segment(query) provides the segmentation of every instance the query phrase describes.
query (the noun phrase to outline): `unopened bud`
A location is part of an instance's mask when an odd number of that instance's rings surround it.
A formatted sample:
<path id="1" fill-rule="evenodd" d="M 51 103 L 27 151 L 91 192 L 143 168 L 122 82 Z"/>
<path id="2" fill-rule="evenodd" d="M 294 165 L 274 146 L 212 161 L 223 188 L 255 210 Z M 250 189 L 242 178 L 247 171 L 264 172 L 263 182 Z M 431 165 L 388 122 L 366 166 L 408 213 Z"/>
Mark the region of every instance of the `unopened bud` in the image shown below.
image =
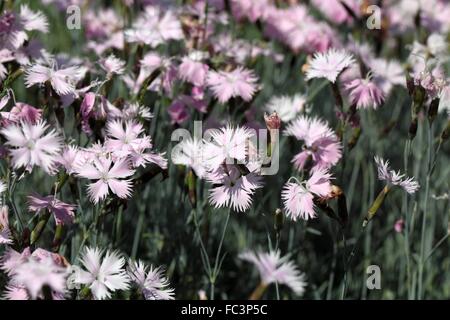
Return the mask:
<path id="1" fill-rule="evenodd" d="M 269 130 L 280 129 L 281 125 L 281 120 L 276 111 L 273 112 L 273 113 L 269 115 L 270 114 L 265 113 L 264 118 L 266 125 Z"/>
<path id="2" fill-rule="evenodd" d="M 437 114 L 438 109 L 440 101 L 440 99 L 438 98 L 436 98 L 431 101 L 428 111 L 428 118 L 431 124 L 433 122 Z"/>
<path id="3" fill-rule="evenodd" d="M 416 116 L 419 113 L 422 108 L 424 102 L 426 97 L 426 93 L 425 89 L 421 86 L 417 86 L 414 88 L 413 97 L 413 112 Z"/>
<path id="4" fill-rule="evenodd" d="M 410 96 L 414 96 L 413 95 L 415 87 L 414 79 L 409 72 L 408 74 L 407 72 L 406 77 L 406 85 Z"/>
<path id="5" fill-rule="evenodd" d="M 441 140 L 442 142 L 448 140 L 450 136 L 450 120 L 448 120 L 446 127 L 443 131 L 441 135 Z"/>
<path id="6" fill-rule="evenodd" d="M 409 139 L 412 140 L 414 139 L 417 133 L 418 125 L 418 121 L 417 117 L 414 117 L 411 122 L 409 129 Z"/>
<path id="7" fill-rule="evenodd" d="M 284 223 L 285 219 L 281 209 L 277 208 L 275 212 L 274 223 L 274 228 L 276 232 L 280 232 L 282 230 Z"/>

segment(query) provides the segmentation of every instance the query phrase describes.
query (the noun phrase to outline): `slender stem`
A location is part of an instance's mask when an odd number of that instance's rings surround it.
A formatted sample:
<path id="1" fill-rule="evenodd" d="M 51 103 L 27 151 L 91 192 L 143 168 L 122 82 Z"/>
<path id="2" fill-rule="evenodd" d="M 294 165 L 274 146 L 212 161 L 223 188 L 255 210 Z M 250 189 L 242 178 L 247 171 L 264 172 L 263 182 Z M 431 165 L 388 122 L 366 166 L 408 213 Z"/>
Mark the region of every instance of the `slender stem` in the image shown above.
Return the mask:
<path id="1" fill-rule="evenodd" d="M 426 258 L 424 262 L 425 262 L 431 257 L 441 244 L 445 243 L 444 242 L 450 235 L 448 232 L 444 237 L 442 237 L 432 249 Z"/>
<path id="2" fill-rule="evenodd" d="M 14 175 L 12 179 L 12 181 L 10 187 L 8 191 L 8 200 L 16 216 L 20 226 L 21 230 L 22 232 L 24 228 L 24 223 L 20 214 L 16 207 L 13 195 L 17 179 L 17 175 Z"/>
<path id="3" fill-rule="evenodd" d="M 220 255 L 224 240 L 229 221 L 231 214 L 232 209 L 230 208 L 228 211 L 224 227 L 223 229 L 221 238 L 215 260 L 213 274 L 210 280 L 211 284 L 211 300 L 214 300 L 214 287 L 217 276 L 220 269 Z"/>
<path id="4" fill-rule="evenodd" d="M 409 234 L 410 222 L 408 211 L 408 195 L 405 191 L 403 198 L 403 207 L 405 223 L 404 236 L 404 241 L 406 261 L 407 275 L 407 280 L 406 282 L 408 298 L 411 299 L 411 266 L 410 253 Z M 408 165 L 410 146 L 411 143 L 409 139 L 405 141 L 404 154 L 404 168 L 405 174 L 408 170 Z"/>
<path id="5" fill-rule="evenodd" d="M 261 298 L 265 292 L 267 288 L 267 284 L 261 281 L 259 285 L 254 290 L 249 298 L 249 300 L 257 300 L 261 299 Z"/>
<path id="6" fill-rule="evenodd" d="M 205 270 L 208 275 L 209 278 L 211 278 L 211 266 L 207 251 L 203 241 L 201 233 L 196 210 L 193 210 L 193 217 L 195 229 L 198 237 L 199 237 L 200 247 L 202 255 L 202 260 L 204 267 Z M 197 201 L 197 205 L 198 207 L 198 203 Z"/>
<path id="7" fill-rule="evenodd" d="M 423 276 L 425 264 L 425 242 L 427 215 L 428 208 L 429 188 L 431 173 L 432 164 L 431 160 L 432 154 L 432 136 L 433 126 L 432 122 L 428 128 L 428 142 L 427 151 L 428 149 L 427 158 L 427 171 L 425 189 L 423 212 L 422 221 L 421 235 L 420 258 L 418 278 L 418 299 L 422 299 L 423 295 Z"/>
<path id="8" fill-rule="evenodd" d="M 347 281 L 348 277 L 347 276 L 348 268 L 346 255 L 347 251 L 347 245 L 344 228 L 341 228 L 343 241 L 344 248 L 343 257 L 343 265 L 344 271 L 343 286 L 341 296 L 341 300 L 344 300 L 345 298 L 347 287 Z"/>
<path id="9" fill-rule="evenodd" d="M 276 240 L 275 251 L 278 251 L 279 247 L 280 237 L 280 231 L 277 231 L 276 234 Z M 275 280 L 275 284 L 276 294 L 277 300 L 280 300 L 280 295 L 278 282 L 276 281 Z M 252 300 L 251 297 L 250 300 Z"/>

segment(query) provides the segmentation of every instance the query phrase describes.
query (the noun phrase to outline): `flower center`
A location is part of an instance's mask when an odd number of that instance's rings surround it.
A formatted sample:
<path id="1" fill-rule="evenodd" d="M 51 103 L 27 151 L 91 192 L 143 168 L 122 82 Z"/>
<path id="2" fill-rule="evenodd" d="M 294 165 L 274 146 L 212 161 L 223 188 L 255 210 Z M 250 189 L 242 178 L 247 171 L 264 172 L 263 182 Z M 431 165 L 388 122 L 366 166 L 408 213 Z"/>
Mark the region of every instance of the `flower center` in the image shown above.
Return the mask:
<path id="1" fill-rule="evenodd" d="M 27 144 L 27 148 L 30 150 L 34 150 L 36 145 L 36 144 L 35 140 L 28 140 Z"/>

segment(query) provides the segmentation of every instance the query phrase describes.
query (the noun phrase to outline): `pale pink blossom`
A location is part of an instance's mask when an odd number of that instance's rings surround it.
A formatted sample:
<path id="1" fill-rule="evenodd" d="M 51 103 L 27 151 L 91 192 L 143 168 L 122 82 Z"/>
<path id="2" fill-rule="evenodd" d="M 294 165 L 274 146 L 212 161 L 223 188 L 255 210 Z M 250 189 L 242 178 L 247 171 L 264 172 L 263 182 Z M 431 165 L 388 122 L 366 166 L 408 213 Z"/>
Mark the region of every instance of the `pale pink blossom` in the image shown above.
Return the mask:
<path id="1" fill-rule="evenodd" d="M 10 149 L 10 153 L 12 157 L 12 163 L 15 168 L 25 167 L 27 170 L 31 170 L 34 166 L 38 166 L 44 169 L 47 173 L 51 173 L 54 169 L 54 162 L 61 149 L 61 139 L 54 130 L 52 130 L 46 134 L 45 133 L 49 126 L 43 121 L 41 121 L 36 124 L 32 124 L 23 122 L 19 125 L 10 125 L 7 127 L 0 130 L 0 132 L 7 140 L 6 144 Z"/>
<path id="2" fill-rule="evenodd" d="M 240 20 L 244 18 L 248 18 L 248 20 L 255 23 L 258 19 L 263 20 L 265 19 L 270 9 L 270 5 L 269 0 L 250 0 L 252 1 L 244 0 L 231 0 L 231 7 L 232 13 L 235 18 Z"/>
<path id="3" fill-rule="evenodd" d="M 5 292 L 3 298 L 7 300 L 15 300 L 19 301 L 28 300 L 30 299 L 29 295 L 25 287 L 12 284 L 10 284 L 5 287 Z"/>
<path id="4" fill-rule="evenodd" d="M 164 169 L 167 167 L 167 162 L 164 158 L 164 154 L 158 154 L 151 151 L 153 146 L 150 136 L 145 135 L 143 125 L 133 120 L 124 121 L 120 120 L 112 120 L 107 123 L 107 138 L 105 142 L 105 148 L 115 156 L 119 158 L 128 158 L 133 166 L 134 167 L 144 166 L 149 162 L 157 165 Z"/>
<path id="5" fill-rule="evenodd" d="M 226 127 L 210 130 L 205 135 L 206 143 L 204 151 L 204 158 L 206 166 L 212 169 L 218 169 L 223 163 L 231 164 L 237 161 L 241 163 L 245 161 L 247 153 L 247 148 L 251 139 L 255 138 L 255 131 L 245 127 L 237 127 L 235 128 L 228 124 Z"/>
<path id="6" fill-rule="evenodd" d="M 239 255 L 240 259 L 253 263 L 258 270 L 262 281 L 266 285 L 273 284 L 282 284 L 287 286 L 297 295 L 303 295 L 306 286 L 305 275 L 299 271 L 292 261 L 290 261 L 288 256 L 281 257 L 280 251 L 270 251 L 270 253 L 246 251 Z"/>
<path id="7" fill-rule="evenodd" d="M 88 186 L 88 190 L 89 196 L 92 202 L 97 203 L 101 200 L 105 199 L 109 192 L 109 190 L 120 198 L 124 199 L 130 197 L 132 189 L 131 179 L 126 179 L 134 174 L 134 170 L 130 169 L 128 160 L 123 158 L 119 159 L 114 163 L 110 158 L 99 158 L 86 163 L 77 170 L 78 176 L 92 180 L 97 180 L 96 182 L 92 183 Z"/>
<path id="8" fill-rule="evenodd" d="M 125 259 L 116 252 L 106 251 L 106 253 L 102 250 L 98 248 L 88 248 L 84 251 L 80 260 L 86 270 L 79 270 L 70 280 L 75 284 L 81 284 L 88 285 L 95 299 L 102 300 L 107 298 L 111 298 L 112 293 L 118 290 L 125 290 L 129 288 L 129 282 L 130 280 L 124 268 L 125 263 Z"/>
<path id="9" fill-rule="evenodd" d="M 337 40 L 337 36 L 333 30 L 325 23 L 317 21 L 310 15 L 306 6 L 299 5 L 283 8 L 284 9 L 272 7 L 269 12 L 265 21 L 265 32 L 268 36 L 281 41 L 293 51 L 297 53 L 301 50 L 308 53 L 323 52 L 336 44 Z"/>
<path id="10" fill-rule="evenodd" d="M 406 83 L 406 79 L 405 72 L 402 66 L 398 61 L 392 60 L 387 60 L 379 58 L 377 59 L 371 59 L 368 63 L 374 77 L 377 81 L 385 96 L 389 94 L 394 86 L 401 86 L 405 87 Z"/>
<path id="11" fill-rule="evenodd" d="M 109 77 L 113 75 L 113 74 L 120 75 L 124 73 L 125 69 L 126 62 L 118 58 L 112 54 L 105 58 L 100 60 L 100 65 L 105 72 L 107 72 L 107 73 Z"/>
<path id="12" fill-rule="evenodd" d="M 337 78 L 342 71 L 346 68 L 355 63 L 353 56 L 343 50 L 338 50 L 333 48 L 324 53 L 316 53 L 310 63 L 306 75 L 306 79 L 309 80 L 315 78 L 327 78 L 330 82 L 335 83 Z"/>
<path id="13" fill-rule="evenodd" d="M 19 14 L 6 11 L 0 16 L 0 43 L 9 49 L 14 51 L 22 47 L 29 38 L 27 32 L 35 31 L 39 31 L 44 33 L 48 33 L 48 21 L 44 14 L 40 11 L 33 11 L 26 5 L 21 5 Z"/>
<path id="14" fill-rule="evenodd" d="M 26 261 L 15 268 L 13 277 L 12 278 L 12 282 L 24 287 L 25 287 L 30 296 L 31 299 L 37 299 L 42 293 L 43 286 L 48 286 L 53 292 L 64 293 L 66 290 L 66 279 L 68 275 L 67 269 L 56 264 L 55 263 L 52 258 L 48 257 L 44 259 L 36 259 L 31 257 Z"/>
<path id="15" fill-rule="evenodd" d="M 64 299 L 65 291 L 65 279 L 64 286 L 61 290 L 59 277 L 66 278 L 68 270 L 68 264 L 64 257 L 37 247 L 33 254 L 28 246 L 20 253 L 10 248 L 5 252 L 1 259 L 1 269 L 11 277 L 6 289 L 5 298 L 9 300 L 28 300 L 32 298 L 44 298 L 42 291 L 33 297 L 29 291 L 31 290 L 35 293 L 36 288 L 39 288 L 42 284 L 49 285 L 50 287 L 53 300 L 59 300 Z M 21 270 L 22 265 L 28 265 L 29 266 Z M 18 270 L 22 273 L 19 275 L 17 274 Z"/>
<path id="16" fill-rule="evenodd" d="M 89 93 L 86 93 L 81 104 L 80 108 L 81 118 L 82 116 L 81 123 L 82 129 L 85 133 L 89 134 L 93 133 L 89 123 L 89 120 L 95 116 L 94 107 L 94 106 L 96 99 L 96 94 L 91 92 L 87 92 Z"/>
<path id="17" fill-rule="evenodd" d="M 21 253 L 16 251 L 10 247 L 6 249 L 6 250 L 1 258 L 1 262 L 0 266 L 3 271 L 8 275 L 10 276 L 15 273 L 14 272 L 17 267 L 27 261 L 27 260 L 31 255 L 31 251 L 29 247 L 24 249 Z"/>
<path id="18" fill-rule="evenodd" d="M 27 88 L 37 84 L 41 85 L 47 82 L 49 82 L 56 93 L 60 96 L 72 94 L 76 96 L 76 91 L 75 86 L 84 70 L 76 66 L 71 66 L 64 68 L 57 68 L 54 64 L 50 66 L 39 64 L 34 64 L 26 68 L 25 73 L 25 83 Z"/>
<path id="19" fill-rule="evenodd" d="M 143 144 L 150 148 L 151 145 L 149 137 L 143 134 L 144 130 L 143 125 L 135 121 L 128 121 L 124 122 L 120 120 L 111 120 L 106 125 L 107 140 L 105 141 L 105 145 L 106 149 L 119 157 L 125 157 L 138 146 Z"/>
<path id="20" fill-rule="evenodd" d="M 245 69 L 243 67 L 239 67 L 230 72 L 222 71 L 209 71 L 206 82 L 219 102 L 224 103 L 231 99 L 239 97 L 246 101 L 250 101 L 257 90 L 257 84 L 258 79 L 251 70 Z"/>
<path id="21" fill-rule="evenodd" d="M 81 151 L 77 146 L 67 145 L 63 150 L 60 156 L 56 159 L 56 163 L 57 163 L 64 168 L 66 172 L 70 175 L 74 174 L 79 166 L 83 165 L 84 161 L 86 157 L 83 151 Z"/>
<path id="22" fill-rule="evenodd" d="M 306 104 L 306 97 L 300 94 L 296 94 L 292 96 L 282 95 L 284 96 L 276 96 L 270 99 L 268 103 L 265 105 L 265 109 L 267 110 L 270 115 L 275 111 L 283 122 L 289 122 L 295 119 L 298 114 L 305 110 Z"/>
<path id="23" fill-rule="evenodd" d="M 73 223 L 75 216 L 75 212 L 76 206 L 64 202 L 58 199 L 51 195 L 47 196 L 41 196 L 35 193 L 28 197 L 28 209 L 33 212 L 40 213 L 42 214 L 41 210 L 47 210 L 53 214 L 55 220 L 57 225 L 64 225 Z"/>
<path id="24" fill-rule="evenodd" d="M 137 18 L 131 29 L 125 31 L 125 36 L 127 41 L 133 43 L 139 43 L 148 45 L 152 47 L 156 47 L 159 45 L 164 43 L 169 40 L 182 40 L 184 36 L 181 24 L 178 18 L 172 10 L 168 9 L 163 9 L 163 10 L 156 6 L 146 6 L 143 14 Z"/>
<path id="25" fill-rule="evenodd" d="M 215 208 L 229 207 L 238 212 L 243 212 L 249 209 L 252 203 L 252 197 L 257 189 L 262 188 L 262 177 L 252 172 L 244 174 L 234 165 L 224 165 L 207 175 L 207 180 L 214 184 L 213 188 L 210 190 L 209 201 Z"/>
<path id="26" fill-rule="evenodd" d="M 191 54 L 190 56 L 183 57 L 178 71 L 181 79 L 185 81 L 189 82 L 195 86 L 203 86 L 206 80 L 207 75 L 209 68 L 209 66 L 203 63 L 196 57 Z"/>
<path id="27" fill-rule="evenodd" d="M 282 198 L 286 212 L 286 215 L 290 218 L 295 221 L 299 218 L 306 220 L 316 217 L 317 214 L 315 208 L 314 201 L 313 203 L 314 197 L 327 197 L 331 192 L 331 183 L 330 185 L 331 174 L 324 170 L 313 170 L 308 180 L 300 182 L 293 178 L 284 185 L 282 193 Z"/>
<path id="28" fill-rule="evenodd" d="M 27 31 L 39 31 L 45 33 L 49 32 L 49 25 L 47 19 L 44 14 L 40 11 L 33 11 L 26 5 L 21 5 L 20 9 L 20 13 L 21 23 L 23 24 L 23 28 Z"/>
<path id="29" fill-rule="evenodd" d="M 142 292 L 146 300 L 174 300 L 174 289 L 169 287 L 169 281 L 164 275 L 164 270 L 158 267 L 156 269 L 152 266 L 148 267 L 141 261 L 136 262 L 134 261 L 130 261 L 127 269 L 127 273 L 132 282 L 137 285 Z"/>
<path id="30" fill-rule="evenodd" d="M 350 103 L 355 104 L 358 109 L 366 109 L 371 107 L 376 110 L 384 101 L 384 95 L 382 91 L 374 81 L 370 79 L 359 79 L 361 78 L 350 81 L 352 82 L 345 84 L 345 89 L 349 91 Z"/>
<path id="31" fill-rule="evenodd" d="M 304 146 L 301 152 L 296 155 L 292 161 L 297 169 L 301 170 L 304 168 L 308 161 L 312 161 L 314 168 L 329 168 L 337 163 L 342 156 L 342 146 L 338 138 L 331 128 L 322 120 L 317 118 L 311 118 L 307 116 L 299 116 L 296 120 L 292 121 L 286 129 L 285 134 L 289 136 L 293 136 L 297 139 L 304 142 Z"/>
<path id="32" fill-rule="evenodd" d="M 204 162 L 204 157 L 203 153 L 204 145 L 203 141 L 195 138 L 188 138 L 190 139 L 185 139 L 172 149 L 172 161 L 174 164 L 187 166 L 193 170 L 198 177 L 202 178 L 206 175 L 207 170 L 206 166 Z"/>
<path id="33" fill-rule="evenodd" d="M 7 115 L 2 114 L 2 116 L 6 122 L 15 122 L 13 123 L 27 122 L 33 124 L 38 123 L 41 119 L 42 115 L 42 111 L 32 106 L 25 103 L 18 102 L 15 105 Z"/>
<path id="34" fill-rule="evenodd" d="M 378 175 L 378 179 L 386 182 L 390 186 L 398 186 L 404 189 L 407 193 L 412 194 L 416 192 L 420 187 L 419 183 L 413 179 L 415 177 L 407 177 L 403 174 L 400 173 L 400 171 L 396 171 L 391 169 L 388 161 L 383 160 L 381 157 L 375 156 L 374 159 L 377 166 Z"/>
<path id="35" fill-rule="evenodd" d="M 347 11 L 342 3 L 345 3 L 353 12 L 356 16 L 360 16 L 360 7 L 361 5 L 359 1 L 355 0 L 312 0 L 312 4 L 316 7 L 329 19 L 333 22 L 337 24 L 348 23 L 354 20 L 351 14 Z"/>

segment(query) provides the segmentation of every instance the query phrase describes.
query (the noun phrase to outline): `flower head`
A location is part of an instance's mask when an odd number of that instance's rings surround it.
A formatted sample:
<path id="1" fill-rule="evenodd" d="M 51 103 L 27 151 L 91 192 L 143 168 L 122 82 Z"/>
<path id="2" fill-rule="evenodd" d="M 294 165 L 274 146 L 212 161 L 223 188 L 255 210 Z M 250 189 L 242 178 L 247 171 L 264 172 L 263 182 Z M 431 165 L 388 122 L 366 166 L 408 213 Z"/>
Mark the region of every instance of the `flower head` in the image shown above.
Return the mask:
<path id="1" fill-rule="evenodd" d="M 113 54 L 102 60 L 100 62 L 102 69 L 106 71 L 108 75 L 112 75 L 115 74 L 120 75 L 124 73 L 125 69 L 126 62 L 116 57 Z"/>
<path id="2" fill-rule="evenodd" d="M 191 139 L 185 139 L 174 148 L 172 152 L 172 159 L 173 163 L 179 165 L 183 165 L 192 168 L 192 169 L 198 177 L 203 178 L 205 175 L 207 170 L 204 161 L 204 157 L 203 152 L 204 146 L 203 141 L 193 138 L 195 139 L 189 138 Z"/>
<path id="3" fill-rule="evenodd" d="M 25 74 L 25 83 L 27 88 L 37 84 L 43 84 L 48 81 L 59 96 L 72 94 L 76 95 L 76 91 L 75 86 L 84 71 L 83 69 L 76 66 L 72 66 L 65 68 L 56 69 L 55 65 L 49 66 L 38 64 L 34 64 L 26 69 Z"/>
<path id="4" fill-rule="evenodd" d="M 248 210 L 252 202 L 252 196 L 255 192 L 255 190 L 262 187 L 261 177 L 252 172 L 244 174 L 234 165 L 223 165 L 208 175 L 207 179 L 215 186 L 210 190 L 209 201 L 215 208 L 231 206 L 235 211 L 242 212 Z"/>
<path id="5" fill-rule="evenodd" d="M 405 177 L 405 175 L 400 173 L 400 171 L 395 171 L 391 169 L 389 165 L 389 161 L 384 161 L 381 157 L 375 156 L 374 159 L 377 166 L 378 175 L 378 179 L 386 182 L 390 185 L 400 186 L 402 188 L 408 193 L 411 194 L 415 193 L 420 187 L 419 183 L 413 179 L 415 177 Z"/>
<path id="6" fill-rule="evenodd" d="M 382 91 L 374 81 L 367 79 L 356 79 L 345 85 L 345 87 L 350 93 L 350 97 L 351 103 L 356 105 L 357 108 L 362 108 L 366 109 L 370 107 L 376 108 L 381 105 L 384 100 L 384 95 Z"/>
<path id="7" fill-rule="evenodd" d="M 230 72 L 222 71 L 209 71 L 206 81 L 207 84 L 211 89 L 214 95 L 219 101 L 221 103 L 225 103 L 231 98 L 241 97 L 245 101 L 250 101 L 257 90 L 256 83 L 258 79 L 250 70 L 239 67 Z"/>
<path id="8" fill-rule="evenodd" d="M 305 277 L 290 260 L 289 261 L 287 256 L 281 257 L 280 251 L 272 251 L 268 253 L 247 251 L 239 255 L 239 258 L 253 263 L 258 270 L 259 271 L 262 282 L 267 285 L 272 283 L 283 284 L 289 287 L 296 295 L 303 295 L 306 285 Z"/>
<path id="9" fill-rule="evenodd" d="M 136 261 L 131 261 L 127 269 L 127 273 L 132 281 L 139 287 L 143 294 L 146 300 L 174 300 L 174 290 L 169 287 L 169 281 L 163 274 L 163 270 L 160 268 L 154 268 L 153 266 L 147 267 L 142 261 L 134 262 Z"/>
<path id="10" fill-rule="evenodd" d="M 242 162 L 246 159 L 248 146 L 251 140 L 255 135 L 254 131 L 245 127 L 238 127 L 234 128 L 230 125 L 216 130 L 208 131 L 209 135 L 206 142 L 204 150 L 204 160 L 208 167 L 214 170 L 219 168 L 224 163 L 234 163 L 235 160 Z"/>
<path id="11" fill-rule="evenodd" d="M 134 170 L 130 169 L 128 161 L 124 158 L 118 159 L 115 163 L 109 158 L 100 157 L 90 162 L 88 162 L 78 168 L 77 172 L 80 177 L 82 177 L 93 180 L 97 180 L 96 182 L 89 185 L 88 190 L 90 198 L 94 203 L 97 203 L 105 198 L 108 194 L 110 190 L 120 198 L 128 198 L 131 194 L 131 181 L 128 179 L 123 179 L 134 175 Z"/>
<path id="12" fill-rule="evenodd" d="M 128 42 L 146 44 L 155 47 L 168 41 L 169 40 L 180 40 L 184 38 L 184 36 L 181 24 L 179 20 L 175 15 L 173 10 L 161 9 L 156 6 L 146 6 L 144 12 L 136 21 L 131 29 L 125 31 L 125 37 Z"/>
<path id="13" fill-rule="evenodd" d="M 61 148 L 61 138 L 56 134 L 55 130 L 51 130 L 49 133 L 45 134 L 48 126 L 44 121 L 41 121 L 36 124 L 32 124 L 25 122 L 23 122 L 19 125 L 12 124 L 1 130 L 0 131 L 7 139 L 6 145 L 11 147 L 10 152 L 12 156 L 12 161 L 15 168 L 25 167 L 27 170 L 31 170 L 35 166 L 42 167 L 46 172 L 51 173 L 54 168 L 53 164 Z"/>
<path id="14" fill-rule="evenodd" d="M 205 64 L 191 56 L 183 58 L 178 71 L 181 79 L 185 81 L 189 82 L 195 86 L 203 86 L 206 80 L 206 77 L 208 73 L 209 67 Z"/>
<path id="15" fill-rule="evenodd" d="M 167 160 L 163 158 L 164 154 L 157 154 L 148 150 L 153 147 L 150 136 L 145 135 L 143 125 L 134 120 L 123 121 L 121 120 L 113 120 L 108 121 L 106 129 L 107 133 L 107 138 L 105 142 L 105 149 L 110 152 L 116 157 L 129 159 L 133 167 L 145 166 L 149 162 L 157 165 L 164 169 L 167 168 Z"/>
<path id="16" fill-rule="evenodd" d="M 287 216 L 295 221 L 299 218 L 306 220 L 317 217 L 316 216 L 315 206 L 313 201 L 315 196 L 320 197 L 326 197 L 332 192 L 330 181 L 332 175 L 325 170 L 314 170 L 308 180 L 301 182 L 287 182 L 284 187 L 282 193 L 282 197 Z"/>
<path id="17" fill-rule="evenodd" d="M 71 280 L 76 284 L 83 284 L 88 285 L 95 299 L 101 300 L 111 297 L 111 293 L 120 290 L 125 290 L 129 288 L 129 277 L 124 269 L 125 259 L 115 252 L 106 251 L 104 255 L 104 251 L 97 248 L 88 248 L 85 249 L 80 261 L 86 270 L 79 270 Z"/>
<path id="18" fill-rule="evenodd" d="M 299 170 L 303 169 L 309 160 L 312 160 L 314 168 L 318 169 L 323 168 L 329 168 L 337 163 L 342 156 L 342 147 L 338 138 L 329 126 L 323 121 L 317 118 L 312 118 L 305 116 L 301 116 L 290 123 L 285 132 L 286 135 L 294 137 L 304 142 L 304 146 L 302 151 L 296 155 L 292 161 Z"/>
<path id="19" fill-rule="evenodd" d="M 306 98 L 303 95 L 298 94 L 291 96 L 280 96 L 274 97 L 266 104 L 265 108 L 269 113 L 276 112 L 279 116 L 283 122 L 288 122 L 294 120 L 296 116 L 304 110 L 306 102 Z"/>
<path id="20" fill-rule="evenodd" d="M 56 264 L 52 258 L 48 257 L 41 259 L 37 259 L 31 256 L 27 261 L 19 265 L 15 268 L 13 277 L 12 278 L 12 282 L 24 287 L 30 295 L 31 299 L 36 299 L 41 294 L 44 286 L 48 286 L 53 292 L 64 293 L 66 289 L 66 279 L 68 275 L 67 269 Z"/>
<path id="21" fill-rule="evenodd" d="M 316 53 L 310 64 L 309 68 L 306 74 L 306 79 L 309 80 L 313 78 L 327 78 L 330 82 L 335 83 L 337 78 L 341 72 L 355 62 L 355 61 L 352 55 L 342 50 L 338 50 L 333 48 L 324 53 Z"/>
<path id="22" fill-rule="evenodd" d="M 34 195 L 28 196 L 28 209 L 34 212 L 38 212 L 45 209 L 53 214 L 57 225 L 62 224 L 71 224 L 74 220 L 75 215 L 74 211 L 76 207 L 75 205 L 68 204 L 57 199 L 53 195 L 45 196 L 41 196 L 37 194 L 32 194 Z"/>

